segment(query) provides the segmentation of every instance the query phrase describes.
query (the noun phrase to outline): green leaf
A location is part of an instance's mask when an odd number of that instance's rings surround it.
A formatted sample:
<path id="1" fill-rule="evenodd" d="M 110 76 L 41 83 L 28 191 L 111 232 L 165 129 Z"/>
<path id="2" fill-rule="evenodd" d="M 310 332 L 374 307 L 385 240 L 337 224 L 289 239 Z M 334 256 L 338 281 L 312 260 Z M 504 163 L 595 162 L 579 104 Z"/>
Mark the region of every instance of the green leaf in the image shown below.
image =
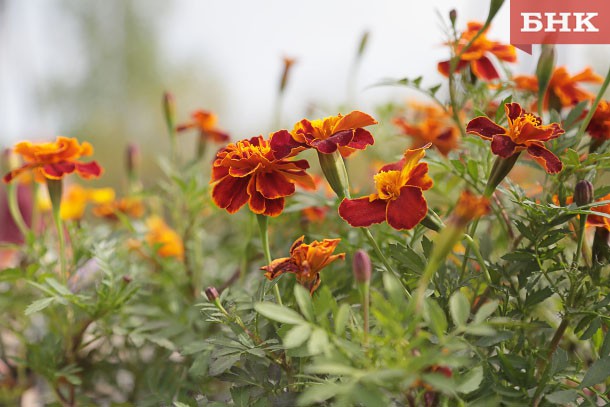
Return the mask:
<path id="1" fill-rule="evenodd" d="M 283 340 L 284 345 L 287 349 L 296 348 L 300 346 L 308 340 L 310 336 L 311 332 L 311 326 L 308 324 L 300 324 L 302 325 L 297 325 L 288 331 Z"/>
<path id="2" fill-rule="evenodd" d="M 334 329 L 336 335 L 341 336 L 344 334 L 346 328 L 350 313 L 350 309 L 349 304 L 343 303 L 339 308 L 335 316 L 334 321 Z"/>
<path id="3" fill-rule="evenodd" d="M 209 369 L 208 374 L 211 376 L 217 376 L 223 373 L 227 370 L 231 368 L 233 365 L 239 361 L 241 357 L 240 352 L 235 354 L 227 355 L 211 361 L 209 365 Z"/>
<path id="4" fill-rule="evenodd" d="M 337 395 L 343 387 L 335 383 L 326 383 L 312 385 L 305 389 L 305 390 L 301 395 L 298 400 L 298 406 L 308 406 L 319 403 L 323 402 Z"/>
<path id="5" fill-rule="evenodd" d="M 480 365 L 468 371 L 465 375 L 460 376 L 456 379 L 458 383 L 457 391 L 465 394 L 470 393 L 474 391 L 478 388 L 482 381 L 483 377 L 483 369 Z"/>
<path id="6" fill-rule="evenodd" d="M 35 301 L 28 306 L 25 310 L 25 315 L 30 315 L 34 313 L 38 312 L 46 308 L 51 305 L 55 301 L 55 297 L 48 297 L 46 298 L 40 299 Z"/>
<path id="7" fill-rule="evenodd" d="M 326 352 L 329 346 L 329 339 L 327 333 L 322 329 L 316 328 L 312 333 L 309 340 L 308 345 L 308 349 L 311 354 L 315 355 Z"/>
<path id="8" fill-rule="evenodd" d="M 432 328 L 436 336 L 440 337 L 444 336 L 448 326 L 448 322 L 445 313 L 435 300 L 429 299 L 424 302 L 424 318 L 429 324 Z"/>
<path id="9" fill-rule="evenodd" d="M 591 321 L 591 322 L 589 326 L 582 334 L 579 339 L 582 340 L 587 340 L 591 339 L 596 332 L 601 328 L 601 323 L 600 318 L 596 318 Z"/>
<path id="10" fill-rule="evenodd" d="M 592 364 L 586 373 L 580 385 L 580 389 L 581 388 L 589 387 L 602 382 L 606 380 L 610 377 L 610 357 L 603 357 Z"/>
<path id="11" fill-rule="evenodd" d="M 294 324 L 300 324 L 306 321 L 297 313 L 297 312 L 287 307 L 272 303 L 268 302 L 263 302 L 257 303 L 254 307 L 257 312 L 262 315 L 271 320 L 276 321 L 281 323 Z"/>
<path id="12" fill-rule="evenodd" d="M 484 321 L 490 316 L 494 313 L 498 306 L 498 302 L 496 301 L 490 301 L 481 306 L 480 308 L 474 317 L 474 323 L 480 323 Z"/>
<path id="13" fill-rule="evenodd" d="M 305 317 L 309 321 L 314 322 L 315 318 L 313 306 L 310 293 L 304 287 L 299 284 L 294 284 L 294 295 L 297 303 L 301 312 Z"/>
<path id="14" fill-rule="evenodd" d="M 572 389 L 570 390 L 565 390 L 559 391 L 549 394 L 545 396 L 546 400 L 557 405 L 566 405 L 575 401 L 578 396 L 578 392 Z"/>
<path id="15" fill-rule="evenodd" d="M 467 163 L 467 167 L 468 173 L 472 179 L 473 181 L 477 181 L 479 176 L 478 167 L 478 166 L 477 162 L 473 160 L 469 160 Z"/>
<path id="16" fill-rule="evenodd" d="M 525 307 L 530 307 L 535 305 L 545 300 L 550 297 L 554 293 L 550 287 L 546 287 L 543 289 L 527 295 L 525 302 Z"/>
<path id="17" fill-rule="evenodd" d="M 452 318 L 456 326 L 460 327 L 465 325 L 467 321 L 470 314 L 470 305 L 467 298 L 460 291 L 456 291 L 451 297 L 449 301 L 449 307 Z"/>
<path id="18" fill-rule="evenodd" d="M 600 354 L 602 358 L 610 356 L 610 331 L 608 331 L 605 336 L 604 340 L 600 348 L 599 353 Z"/>

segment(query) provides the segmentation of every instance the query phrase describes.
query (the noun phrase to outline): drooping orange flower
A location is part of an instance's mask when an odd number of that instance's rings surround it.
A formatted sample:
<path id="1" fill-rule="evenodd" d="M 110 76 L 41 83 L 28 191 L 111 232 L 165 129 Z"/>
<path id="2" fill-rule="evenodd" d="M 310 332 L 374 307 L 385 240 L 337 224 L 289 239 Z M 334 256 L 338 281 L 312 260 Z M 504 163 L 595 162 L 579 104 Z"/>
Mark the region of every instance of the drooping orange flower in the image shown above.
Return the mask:
<path id="1" fill-rule="evenodd" d="M 599 140 L 606 140 L 610 139 L 610 102 L 606 100 L 602 100 L 598 105 L 588 125 L 586 130 L 589 134 L 592 137 Z"/>
<path id="2" fill-rule="evenodd" d="M 407 111 L 407 117 L 398 117 L 394 118 L 393 123 L 399 127 L 406 135 L 412 137 L 413 141 L 411 148 L 419 148 L 430 143 L 439 150 L 439 152 L 445 156 L 451 151 L 458 147 L 460 136 L 459 130 L 453 124 L 449 115 L 441 109 L 434 105 L 428 104 L 427 105 L 411 102 Z"/>
<path id="3" fill-rule="evenodd" d="M 180 260 L 182 260 L 184 256 L 184 246 L 181 238 L 172 228 L 167 225 L 163 219 L 157 216 L 151 216 L 146 220 L 147 232 L 145 239 L 148 245 L 152 248 L 156 248 L 157 255 L 164 257 L 174 257 Z"/>
<path id="4" fill-rule="evenodd" d="M 504 104 L 508 123 L 508 128 L 500 126 L 485 116 L 480 116 L 473 119 L 467 124 L 467 133 L 476 135 L 491 142 L 492 152 L 500 157 L 507 158 L 520 151 L 527 150 L 528 154 L 551 174 L 560 172 L 563 167 L 562 162 L 550 151 L 545 148 L 544 143 L 555 138 L 564 133 L 564 131 L 559 124 L 542 125 L 541 119 L 535 115 L 527 112 L 517 103 Z"/>
<path id="5" fill-rule="evenodd" d="M 516 51 L 513 46 L 494 41 L 490 41 L 487 37 L 485 32 L 479 36 L 467 50 L 461 56 L 455 68 L 456 72 L 460 71 L 469 65 L 472 72 L 477 78 L 486 81 L 496 80 L 500 77 L 496 69 L 488 56 L 493 55 L 499 60 L 507 62 L 516 62 Z M 461 34 L 454 51 L 457 56 L 476 34 L 483 28 L 483 24 L 479 22 L 469 22 L 467 26 L 467 30 Z M 450 66 L 450 60 L 438 63 L 438 71 L 445 76 L 449 76 Z"/>
<path id="6" fill-rule="evenodd" d="M 599 83 L 603 82 L 603 78 L 592 71 L 593 70 L 589 67 L 574 75 L 570 75 L 565 67 L 558 67 L 553 71 L 543 102 L 543 109 L 548 110 L 550 104 L 558 104 L 558 107 L 566 107 L 575 105 L 584 100 L 590 100 L 594 98 L 594 94 L 583 89 L 578 84 L 582 82 L 589 83 Z M 513 78 L 516 89 L 537 92 L 539 87 L 537 76 L 520 75 Z"/>
<path id="7" fill-rule="evenodd" d="M 464 227 L 473 220 L 489 213 L 491 207 L 489 201 L 489 199 L 483 196 L 477 196 L 468 190 L 464 190 L 461 194 L 456 206 L 453 211 L 449 222 L 456 224 L 459 227 L 463 228 Z"/>
<path id="8" fill-rule="evenodd" d="M 285 129 L 273 134 L 270 141 L 264 139 L 260 136 L 230 144 L 218 152 L 214 161 L 211 182 L 212 186 L 212 197 L 215 204 L 231 213 L 238 211 L 247 202 L 252 212 L 269 216 L 278 216 L 283 210 L 286 196 L 292 195 L 295 191 L 295 184 L 311 189 L 315 188 L 314 180 L 304 171 L 310 166 L 306 160 L 288 161 L 290 151 L 286 150 L 279 154 L 272 146 L 274 137 L 291 137 Z"/>
<path id="9" fill-rule="evenodd" d="M 333 254 L 333 253 L 341 239 L 325 239 L 321 242 L 315 241 L 309 244 L 304 244 L 304 236 L 300 236 L 293 244 L 290 249 L 290 257 L 281 258 L 274 260 L 268 265 L 261 268 L 262 270 L 266 271 L 265 275 L 270 281 L 285 273 L 291 273 L 296 275 L 297 282 L 309 290 L 311 294 L 317 289 L 321 282 L 320 275 L 320 271 L 331 263 L 338 259 L 345 259 L 345 253 Z"/>
<path id="10" fill-rule="evenodd" d="M 143 216 L 145 211 L 144 205 L 141 199 L 132 197 L 125 197 L 120 199 L 98 205 L 93 208 L 93 214 L 96 216 L 114 220 L 118 219 L 118 214 L 122 214 L 132 218 L 139 218 Z"/>
<path id="11" fill-rule="evenodd" d="M 34 143 L 26 141 L 18 143 L 14 148 L 14 152 L 22 156 L 25 164 L 18 168 L 11 171 L 4 176 L 3 181 L 6 183 L 10 182 L 17 176 L 26 171 L 33 171 L 37 180 L 42 182 L 45 179 L 52 179 L 56 180 L 60 179 L 65 175 L 75 172 L 85 179 L 98 177 L 102 174 L 102 169 L 96 161 L 85 163 L 78 161 L 81 157 L 93 155 L 93 149 L 91 145 L 86 142 L 79 144 L 78 139 L 59 136 L 54 142 Z"/>
<path id="12" fill-rule="evenodd" d="M 272 140 L 272 148 L 282 154 L 288 154 L 312 148 L 323 154 L 331 154 L 338 150 L 345 158 L 357 150 L 363 150 L 369 145 L 375 144 L 372 134 L 362 127 L 378 124 L 375 119 L 368 114 L 358 111 L 353 111 L 344 116 L 340 114 L 312 121 L 304 119 L 295 125 L 291 133 L 283 133 Z"/>
<path id="13" fill-rule="evenodd" d="M 427 215 L 427 203 L 422 192 L 432 187 L 433 181 L 428 175 L 428 165 L 419 161 L 424 157 L 427 146 L 422 148 L 406 151 L 402 160 L 396 163 L 386 165 L 375 175 L 374 179 L 377 192 L 370 195 L 355 199 L 344 199 L 339 206 L 339 215 L 351 225 L 355 227 L 366 227 L 372 224 L 386 221 L 392 227 L 397 230 L 412 229 Z"/>
<path id="14" fill-rule="evenodd" d="M 191 129 L 195 129 L 199 131 L 201 139 L 209 139 L 215 142 L 222 143 L 226 143 L 230 138 L 228 134 L 217 127 L 218 118 L 215 114 L 209 111 L 203 110 L 195 110 L 191 115 L 191 121 L 177 126 L 175 131 L 182 132 Z"/>
<path id="15" fill-rule="evenodd" d="M 93 203 L 102 204 L 111 202 L 114 199 L 115 193 L 112 188 L 103 188 L 97 189 L 89 188 L 85 188 L 77 184 L 71 184 L 62 198 L 60 206 L 60 217 L 64 220 L 81 220 L 85 212 L 86 207 L 88 203 Z"/>

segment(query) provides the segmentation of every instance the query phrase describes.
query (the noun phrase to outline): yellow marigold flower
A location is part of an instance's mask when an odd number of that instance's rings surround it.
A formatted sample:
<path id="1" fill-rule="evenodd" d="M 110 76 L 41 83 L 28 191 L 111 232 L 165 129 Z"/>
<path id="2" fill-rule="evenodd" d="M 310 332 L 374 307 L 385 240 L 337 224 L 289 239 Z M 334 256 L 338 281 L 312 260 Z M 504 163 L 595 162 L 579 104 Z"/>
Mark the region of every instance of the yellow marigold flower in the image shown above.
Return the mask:
<path id="1" fill-rule="evenodd" d="M 77 184 L 72 184 L 65 193 L 62 198 L 60 209 L 60 217 L 64 220 L 78 220 L 82 218 L 88 203 L 94 203 L 101 204 L 110 202 L 114 199 L 115 193 L 112 188 L 103 188 L 99 189 L 85 188 Z"/>
<path id="2" fill-rule="evenodd" d="M 146 224 L 148 231 L 145 238 L 147 243 L 150 247 L 155 248 L 158 255 L 162 257 L 173 257 L 182 260 L 184 256 L 184 247 L 181 237 L 171 228 L 167 225 L 163 219 L 157 216 L 151 216 L 146 220 Z"/>
<path id="3" fill-rule="evenodd" d="M 143 216 L 146 208 L 140 198 L 125 197 L 123 198 L 101 204 L 93 208 L 93 214 L 96 216 L 114 220 L 118 219 L 118 214 L 120 213 L 133 218 L 139 218 Z"/>

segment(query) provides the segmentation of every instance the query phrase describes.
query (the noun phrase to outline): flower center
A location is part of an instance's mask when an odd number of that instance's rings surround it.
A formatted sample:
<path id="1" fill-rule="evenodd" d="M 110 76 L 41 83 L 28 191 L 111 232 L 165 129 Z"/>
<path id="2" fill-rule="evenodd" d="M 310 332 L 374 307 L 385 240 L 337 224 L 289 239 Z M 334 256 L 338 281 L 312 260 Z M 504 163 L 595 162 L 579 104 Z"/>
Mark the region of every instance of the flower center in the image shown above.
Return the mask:
<path id="1" fill-rule="evenodd" d="M 378 195 L 380 199 L 389 200 L 393 200 L 399 197 L 401 188 L 403 184 L 401 177 L 401 171 L 392 170 L 390 171 L 380 172 L 374 176 L 374 180 Z"/>
<path id="2" fill-rule="evenodd" d="M 541 120 L 533 114 L 529 113 L 525 113 L 514 120 L 511 125 L 509 122 L 509 136 L 514 140 L 518 138 L 522 131 L 524 126 L 528 123 L 535 127 L 541 126 Z"/>

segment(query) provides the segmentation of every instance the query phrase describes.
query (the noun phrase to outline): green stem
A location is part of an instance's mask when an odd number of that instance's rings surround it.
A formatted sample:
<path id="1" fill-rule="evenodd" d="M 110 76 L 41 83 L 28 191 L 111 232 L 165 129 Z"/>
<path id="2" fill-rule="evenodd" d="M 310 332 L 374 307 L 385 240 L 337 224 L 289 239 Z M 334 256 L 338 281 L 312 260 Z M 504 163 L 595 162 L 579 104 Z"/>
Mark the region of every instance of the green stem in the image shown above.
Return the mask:
<path id="1" fill-rule="evenodd" d="M 369 315 L 370 293 L 370 280 L 362 284 L 362 302 L 363 310 L 364 332 L 364 346 L 367 347 L 369 339 Z"/>
<path id="2" fill-rule="evenodd" d="M 272 260 L 270 252 L 269 242 L 268 235 L 268 217 L 265 215 L 257 214 L 257 219 L 259 227 L 260 235 L 261 242 L 265 258 L 267 264 L 271 264 Z M 278 285 L 275 282 L 274 287 L 274 293 L 276 297 L 276 300 L 279 305 L 283 305 Z"/>
<path id="3" fill-rule="evenodd" d="M 7 191 L 9 210 L 12 217 L 21 234 L 26 242 L 30 231 L 25 222 L 19 207 L 18 198 L 18 185 L 12 184 L 7 184 Z"/>
<path id="4" fill-rule="evenodd" d="M 52 206 L 52 213 L 55 226 L 57 231 L 59 243 L 59 251 L 58 256 L 60 260 L 60 265 L 61 275 L 65 282 L 68 280 L 68 275 L 65 252 L 65 237 L 63 225 L 60 214 L 61 201 L 63 186 L 61 179 L 55 180 L 47 179 L 47 186 Z"/>
<path id="5" fill-rule="evenodd" d="M 386 268 L 389 271 L 395 275 L 400 283 L 402 284 L 402 282 L 399 275 L 396 271 L 391 265 L 389 261 L 383 253 L 380 247 L 373 236 L 368 228 L 361 228 L 362 232 L 366 237 L 373 248 L 375 252 L 379 257 Z M 411 296 L 407 288 L 403 285 L 406 295 L 410 298 Z"/>
<path id="6" fill-rule="evenodd" d="M 468 245 L 474 253 L 481 268 L 484 273 L 488 283 L 491 284 L 492 282 L 491 277 L 485 263 L 484 259 L 481 254 L 477 244 L 470 235 L 466 234 L 464 236 L 468 244 Z"/>
<path id="7" fill-rule="evenodd" d="M 581 254 L 585 234 L 586 222 L 588 215 L 584 214 L 580 214 L 579 236 L 578 234 L 577 248 L 572 262 L 572 269 L 576 269 L 578 266 L 579 258 Z"/>

